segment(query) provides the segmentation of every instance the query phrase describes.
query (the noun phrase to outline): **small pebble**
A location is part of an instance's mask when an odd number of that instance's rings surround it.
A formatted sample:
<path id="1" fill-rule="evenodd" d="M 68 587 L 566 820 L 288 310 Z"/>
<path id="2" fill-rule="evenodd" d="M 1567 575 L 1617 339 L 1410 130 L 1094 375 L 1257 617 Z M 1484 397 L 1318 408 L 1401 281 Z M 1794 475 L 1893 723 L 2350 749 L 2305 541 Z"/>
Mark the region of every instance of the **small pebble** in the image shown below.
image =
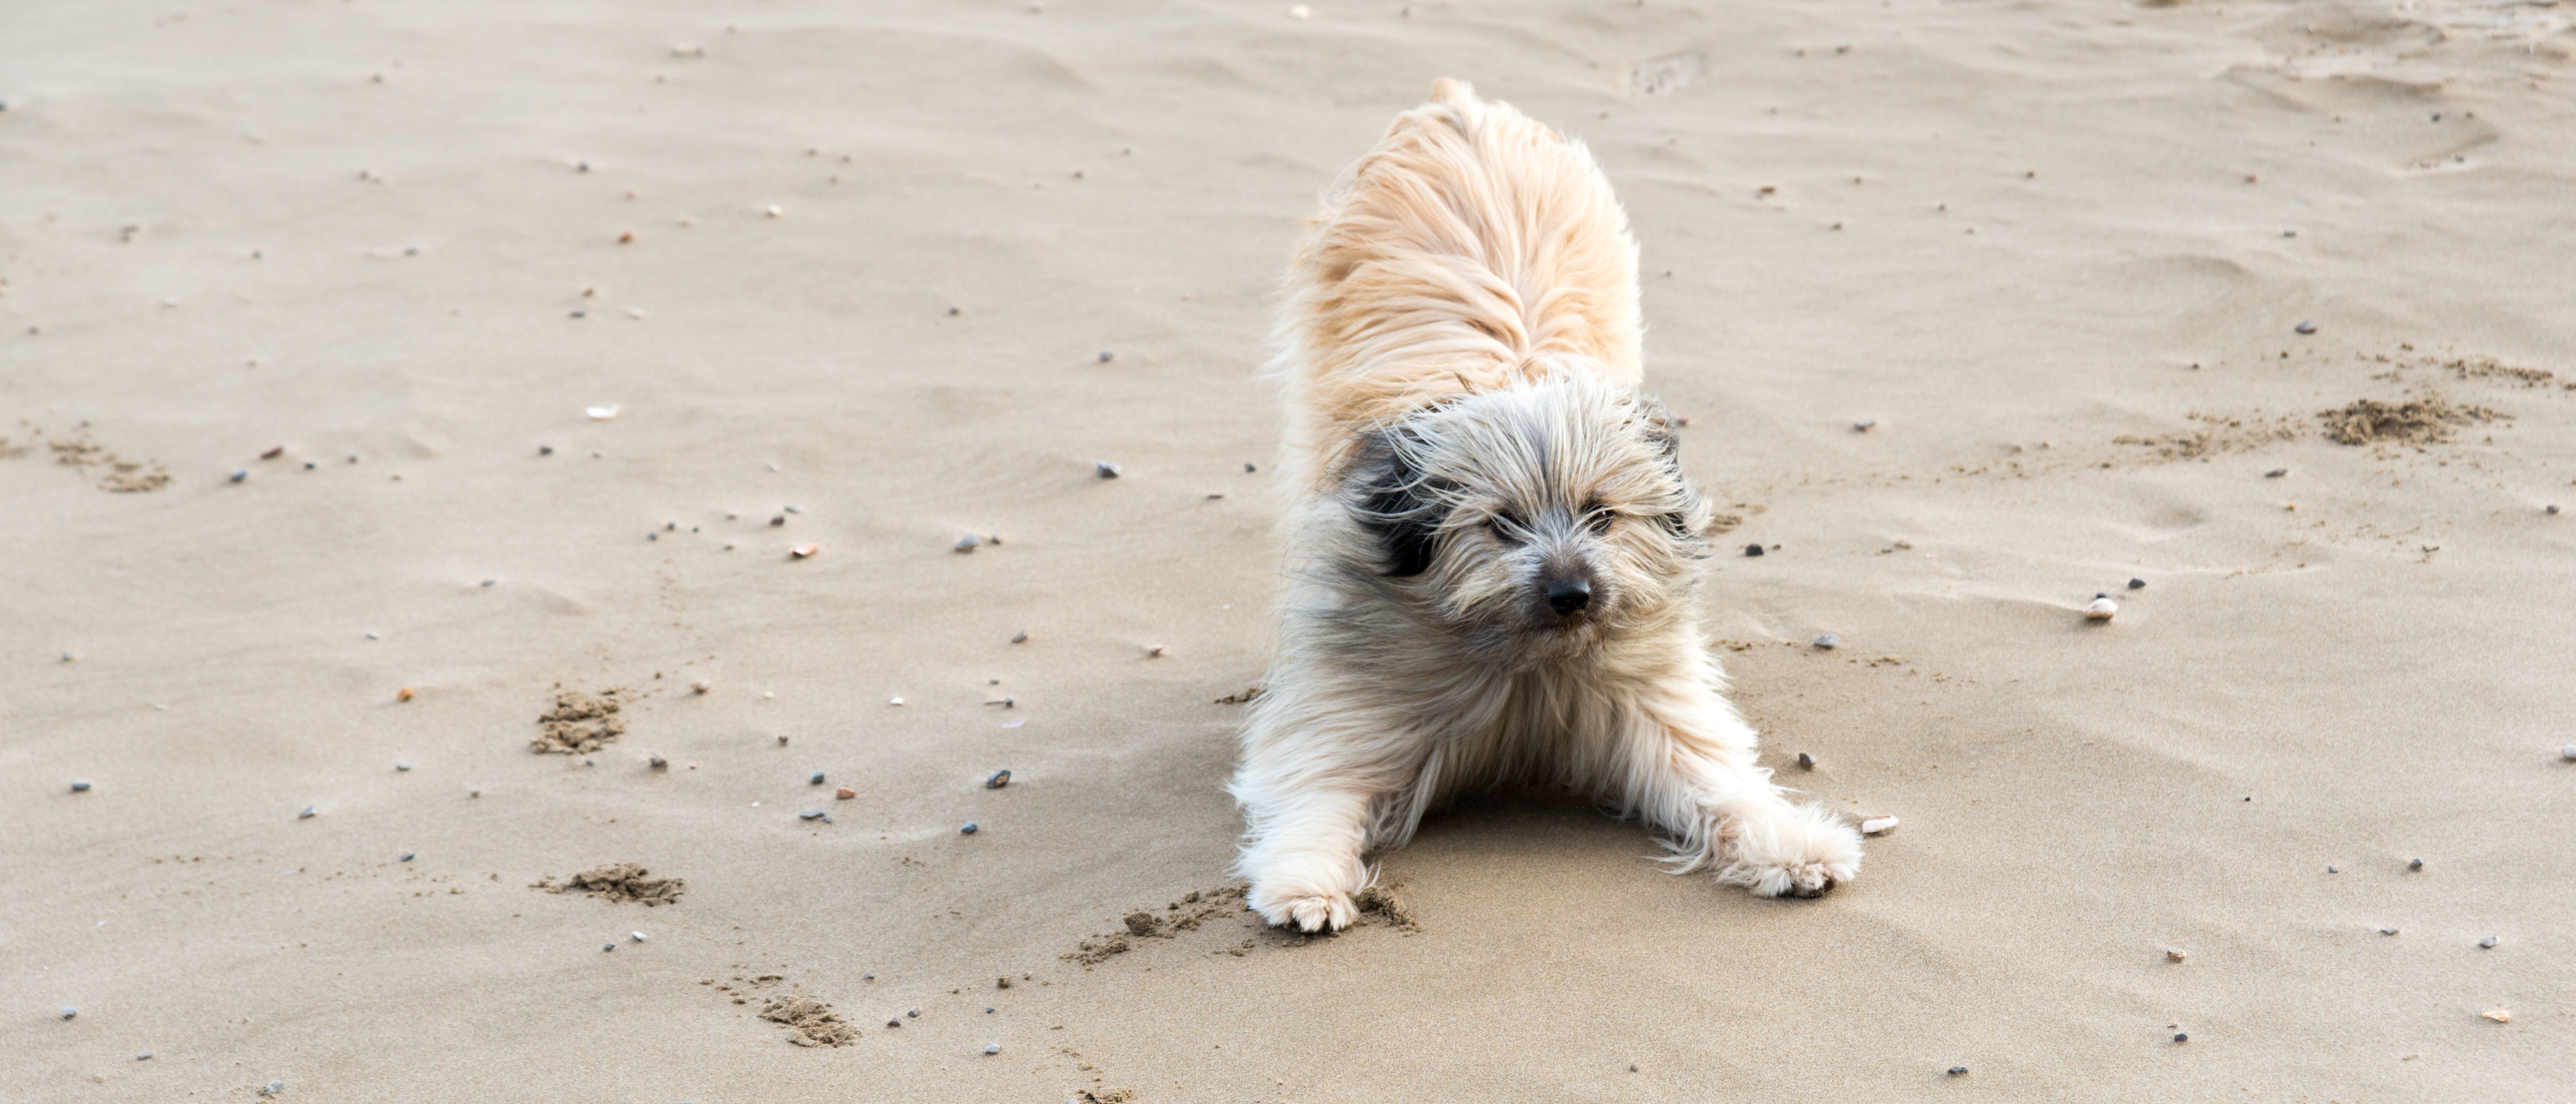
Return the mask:
<path id="1" fill-rule="evenodd" d="M 828 820 L 825 810 L 818 809 L 804 811 L 799 813 L 800 819 L 809 821 L 818 820 Z"/>
<path id="2" fill-rule="evenodd" d="M 2141 578 L 2133 578 L 2128 581 L 2127 588 L 2131 590 L 2135 590 L 2144 589 L 2147 585 L 2146 581 Z"/>
<path id="3" fill-rule="evenodd" d="M 902 1025 L 900 1019 L 890 1019 L 887 1023 L 887 1028 L 900 1028 Z"/>
<path id="4" fill-rule="evenodd" d="M 2555 515 L 2560 513 L 2560 507 L 2555 504 L 2550 504 L 2545 507 L 2545 513 L 2549 515 Z"/>
<path id="5" fill-rule="evenodd" d="M 2419 871 L 2424 867 L 2424 862 L 2419 858 L 2409 860 L 2408 869 L 2411 871 Z"/>
<path id="6" fill-rule="evenodd" d="M 410 701 L 415 695 L 415 691 L 411 688 L 406 687 L 398 689 L 397 700 L 405 702 Z"/>
<path id="7" fill-rule="evenodd" d="M 2167 958 L 2170 962 L 2181 962 L 2186 960 L 2188 953 L 2178 948 L 2168 948 L 2165 953 Z"/>
<path id="8" fill-rule="evenodd" d="M 282 1094 L 285 1089 L 285 1083 L 281 1080 L 273 1080 L 260 1090 L 260 1095 L 271 1096 Z"/>
<path id="9" fill-rule="evenodd" d="M 1257 470 L 1255 463 L 1248 462 L 1244 464 L 1244 471 L 1248 474 L 1255 473 Z"/>
<path id="10" fill-rule="evenodd" d="M 668 760 L 664 757 L 657 754 L 649 757 L 648 766 L 654 770 L 667 770 L 669 765 Z"/>
<path id="11" fill-rule="evenodd" d="M 78 1012 L 77 1008 L 72 1006 L 62 1006 L 59 1010 L 60 1018 L 67 1020 L 77 1017 Z"/>
<path id="12" fill-rule="evenodd" d="M 2278 478 L 2285 477 L 2289 472 L 2288 468 L 2284 467 L 2269 470 L 2265 474 L 2265 478 Z"/>
<path id="13" fill-rule="evenodd" d="M 711 683 L 705 680 L 699 680 L 692 682 L 691 687 L 693 693 L 702 695 L 708 693 L 711 688 Z"/>
<path id="14" fill-rule="evenodd" d="M 1868 835 L 1882 834 L 1896 828 L 1899 822 L 1898 818 L 1892 815 L 1865 818 L 1860 825 L 1863 834 Z"/>
<path id="15" fill-rule="evenodd" d="M 1759 557 L 1766 554 L 1763 546 L 1757 543 L 1745 545 L 1744 554 L 1747 557 Z"/>
<path id="16" fill-rule="evenodd" d="M 1810 753 L 1800 752 L 1796 758 L 1797 765 L 1804 770 L 1813 770 L 1816 765 L 1816 760 Z"/>
<path id="17" fill-rule="evenodd" d="M 544 456 L 551 456 L 555 451 L 552 445 L 541 445 L 539 451 L 539 455 Z"/>
<path id="18" fill-rule="evenodd" d="M 1096 461 L 1095 470 L 1100 479 L 1114 479 L 1119 478 L 1122 472 L 1122 467 L 1118 464 L 1106 460 Z"/>
<path id="19" fill-rule="evenodd" d="M 153 1052 L 142 1052 L 136 1055 L 136 1061 L 144 1061 L 152 1059 Z"/>
<path id="20" fill-rule="evenodd" d="M 413 769 L 413 764 L 405 762 L 399 762 L 394 765 L 397 772 L 407 772 Z"/>
<path id="21" fill-rule="evenodd" d="M 2478 946 L 2483 949 L 2491 949 L 2498 945 L 2498 938 L 2490 935 L 2479 940 Z"/>
<path id="22" fill-rule="evenodd" d="M 283 445 L 273 446 L 260 454 L 260 459 L 266 460 L 278 458 L 284 452 L 284 446 Z"/>
<path id="23" fill-rule="evenodd" d="M 1029 638 L 1029 633 L 1025 630 L 1021 630 L 1011 638 L 1010 643 L 1015 644 L 1025 643 Z"/>
<path id="24" fill-rule="evenodd" d="M 2379 929 L 2380 934 L 2387 936 L 2393 936 L 2399 934 L 2399 929 L 2392 926 L 2384 926 Z"/>
<path id="25" fill-rule="evenodd" d="M 914 1008 L 907 1011 L 905 1014 L 907 1018 L 915 1018 L 919 1017 L 921 1009 Z"/>
<path id="26" fill-rule="evenodd" d="M 2083 611 L 2087 619 L 2097 621 L 2107 621 L 2113 618 L 2118 611 L 2117 604 L 2107 597 L 2098 597 L 2085 607 Z"/>
<path id="27" fill-rule="evenodd" d="M 2576 760 L 2576 744 L 2570 744 L 2562 747 L 2561 751 L 2563 759 L 2570 760 Z"/>
<path id="28" fill-rule="evenodd" d="M 1012 773 L 1008 768 L 996 771 L 986 779 L 984 786 L 988 789 L 998 789 L 1006 787 L 1012 779 Z"/>
<path id="29" fill-rule="evenodd" d="M 765 210 L 765 216 L 769 218 L 779 218 L 784 216 L 783 208 L 777 205 L 768 205 Z"/>
<path id="30" fill-rule="evenodd" d="M 835 795 L 836 799 L 845 800 L 851 799 L 856 796 L 854 788 L 842 786 L 835 789 Z"/>
<path id="31" fill-rule="evenodd" d="M 996 1055 L 1000 1053 L 1002 1047 L 997 1043 L 992 1043 L 983 1048 L 984 1055 Z"/>
<path id="32" fill-rule="evenodd" d="M 783 514 L 773 516 L 769 523 L 773 527 L 783 526 L 786 522 L 786 516 Z"/>
<path id="33" fill-rule="evenodd" d="M 961 834 L 971 835 L 976 833 L 980 830 L 979 825 L 975 822 L 970 821 L 964 824 L 960 830 Z"/>
<path id="34" fill-rule="evenodd" d="M 1114 354 L 1110 351 L 1103 350 L 1099 353 L 1097 358 L 1099 363 L 1106 363 L 1111 362 L 1114 358 Z"/>
<path id="35" fill-rule="evenodd" d="M 2339 873 L 2338 867 L 2330 865 L 2326 869 L 2326 873 L 2333 874 Z"/>
<path id="36" fill-rule="evenodd" d="M 318 815 L 318 806 L 308 806 L 298 813 L 298 819 L 307 819 L 312 818 Z"/>
<path id="37" fill-rule="evenodd" d="M 2303 335 L 2314 334 L 2317 330 L 2316 324 L 2310 321 L 2302 321 L 2294 327 L 2295 332 Z"/>
<path id="38" fill-rule="evenodd" d="M 959 538 L 953 545 L 953 550 L 959 553 L 973 553 L 982 541 L 975 535 L 969 534 Z"/>
<path id="39" fill-rule="evenodd" d="M 87 781 L 73 781 L 70 786 L 71 792 L 78 793 L 91 791 L 92 787 L 92 783 Z"/>
<path id="40" fill-rule="evenodd" d="M 898 696 L 890 698 L 890 705 L 895 706 L 903 706 L 905 703 L 903 697 Z"/>
<path id="41" fill-rule="evenodd" d="M 2184 1043 L 2188 1041 L 2188 1033 L 2177 1033 L 2173 1037 L 2173 1041 L 2177 1043 Z"/>
<path id="42" fill-rule="evenodd" d="M 1962 1066 L 1953 1066 L 1946 1071 L 1949 1076 L 1963 1076 L 1969 1072 L 1968 1067 Z"/>
<path id="43" fill-rule="evenodd" d="M 1823 634 L 1815 638 L 1812 643 L 1815 648 L 1822 650 L 1831 650 L 1839 647 L 1841 642 L 1838 636 L 1834 634 Z"/>
<path id="44" fill-rule="evenodd" d="M 1863 419 L 1854 424 L 1855 430 L 1861 432 L 1867 432 L 1877 424 L 1877 419 Z"/>
<path id="45" fill-rule="evenodd" d="M 1160 644 L 1148 646 L 1146 653 L 1148 658 L 1159 657 L 1164 653 L 1164 647 Z"/>
<path id="46" fill-rule="evenodd" d="M 826 774 L 822 771 L 814 771 L 809 778 L 809 785 L 820 786 L 826 781 Z"/>
<path id="47" fill-rule="evenodd" d="M 616 945 L 613 942 L 604 944 L 602 948 L 603 952 L 612 952 L 616 949 Z"/>
<path id="48" fill-rule="evenodd" d="M 240 483 L 246 480 L 249 473 L 245 470 L 237 470 L 229 475 L 229 480 L 234 483 Z"/>
<path id="49" fill-rule="evenodd" d="M 646 942 L 648 937 L 643 933 L 639 931 L 632 931 L 628 934 L 632 941 L 638 943 Z"/>

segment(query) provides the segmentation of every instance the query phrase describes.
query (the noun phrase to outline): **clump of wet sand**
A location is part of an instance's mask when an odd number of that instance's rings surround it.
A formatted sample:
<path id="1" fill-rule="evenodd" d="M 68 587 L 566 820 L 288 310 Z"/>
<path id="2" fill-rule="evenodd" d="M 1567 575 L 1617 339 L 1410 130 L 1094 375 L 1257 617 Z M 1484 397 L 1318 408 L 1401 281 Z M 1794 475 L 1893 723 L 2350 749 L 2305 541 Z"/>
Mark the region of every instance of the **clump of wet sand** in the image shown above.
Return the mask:
<path id="1" fill-rule="evenodd" d="M 622 688 L 612 688 L 595 695 L 579 691 L 558 691 L 551 709 L 539 717 L 540 735 L 531 741 L 530 751 L 540 754 L 578 754 L 591 752 L 621 736 L 626 730 L 625 721 L 620 717 Z"/>
<path id="2" fill-rule="evenodd" d="M 793 1031 L 787 1040 L 800 1047 L 838 1047 L 848 1045 L 856 1040 L 858 1032 L 838 1017 L 829 1004 L 810 997 L 791 994 L 770 998 L 758 1014 L 761 1019 L 782 1025 Z"/>
<path id="3" fill-rule="evenodd" d="M 2437 394 L 2398 403 L 2359 398 L 2343 407 L 2319 412 L 2317 417 L 2324 425 L 2324 435 L 2329 439 L 2346 446 L 2385 443 L 2420 445 L 2448 441 L 2458 426 L 2508 417 L 2500 412 L 2483 406 L 2454 404 Z"/>
<path id="4" fill-rule="evenodd" d="M 678 878 L 649 878 L 647 869 L 634 863 L 611 863 L 573 876 L 559 884 L 549 877 L 530 886 L 557 894 L 578 892 L 601 897 L 613 903 L 639 902 L 649 907 L 665 904 L 675 904 L 686 889 L 685 880 Z"/>

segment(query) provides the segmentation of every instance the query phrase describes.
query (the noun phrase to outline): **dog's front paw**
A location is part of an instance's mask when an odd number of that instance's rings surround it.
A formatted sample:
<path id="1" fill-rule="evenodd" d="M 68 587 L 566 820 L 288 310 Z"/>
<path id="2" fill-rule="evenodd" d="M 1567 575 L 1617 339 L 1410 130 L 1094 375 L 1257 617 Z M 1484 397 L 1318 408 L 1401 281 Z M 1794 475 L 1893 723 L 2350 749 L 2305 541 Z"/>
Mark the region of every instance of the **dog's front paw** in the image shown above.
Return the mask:
<path id="1" fill-rule="evenodd" d="M 1349 925 L 1358 916 L 1353 894 L 1366 879 L 1356 860 L 1344 861 L 1332 856 L 1302 855 L 1281 859 L 1254 873 L 1246 904 L 1270 924 L 1309 933 L 1337 930 Z"/>
<path id="2" fill-rule="evenodd" d="M 1257 887 L 1249 897 L 1250 906 L 1268 923 L 1302 932 L 1314 933 L 1338 930 L 1350 924 L 1356 917 L 1357 910 L 1352 897 L 1341 893 L 1296 896 L 1274 895 L 1266 897 Z"/>
<path id="3" fill-rule="evenodd" d="M 1819 806 L 1782 807 L 1740 818 L 1727 845 L 1728 863 L 1717 872 L 1720 882 L 1745 886 L 1758 896 L 1816 896 L 1857 876 L 1862 856 L 1859 833 Z"/>

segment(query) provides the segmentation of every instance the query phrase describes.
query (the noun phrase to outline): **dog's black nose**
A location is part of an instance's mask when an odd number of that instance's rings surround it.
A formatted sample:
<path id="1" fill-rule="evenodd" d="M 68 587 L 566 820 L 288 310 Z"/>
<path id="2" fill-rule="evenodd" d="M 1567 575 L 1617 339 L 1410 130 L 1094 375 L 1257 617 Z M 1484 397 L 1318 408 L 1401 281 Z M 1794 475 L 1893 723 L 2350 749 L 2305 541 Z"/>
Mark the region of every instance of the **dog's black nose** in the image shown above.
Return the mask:
<path id="1" fill-rule="evenodd" d="M 1587 608 L 1590 600 L 1591 590 L 1588 581 L 1578 576 L 1561 578 L 1550 583 L 1546 591 L 1546 597 L 1551 608 L 1559 615 L 1571 615 Z"/>

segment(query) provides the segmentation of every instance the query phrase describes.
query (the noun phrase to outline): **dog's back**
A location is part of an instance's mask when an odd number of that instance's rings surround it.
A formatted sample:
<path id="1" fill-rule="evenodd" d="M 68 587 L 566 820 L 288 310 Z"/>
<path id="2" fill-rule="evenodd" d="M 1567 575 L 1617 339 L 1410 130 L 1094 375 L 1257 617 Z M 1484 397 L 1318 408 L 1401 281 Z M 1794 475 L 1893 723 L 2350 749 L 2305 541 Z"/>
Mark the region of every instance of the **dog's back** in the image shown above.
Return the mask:
<path id="1" fill-rule="evenodd" d="M 1310 221 L 1292 266 L 1277 339 L 1291 420 L 1290 457 L 1309 486 L 1335 477 L 1359 433 L 1460 392 L 1488 390 L 1568 372 L 1591 372 L 1625 384 L 1641 382 L 1635 246 L 1611 189 L 1586 151 L 1504 104 L 1481 101 L 1466 82 L 1442 79 L 1428 104 L 1399 116 L 1383 140 L 1328 194 L 1324 212 Z"/>

